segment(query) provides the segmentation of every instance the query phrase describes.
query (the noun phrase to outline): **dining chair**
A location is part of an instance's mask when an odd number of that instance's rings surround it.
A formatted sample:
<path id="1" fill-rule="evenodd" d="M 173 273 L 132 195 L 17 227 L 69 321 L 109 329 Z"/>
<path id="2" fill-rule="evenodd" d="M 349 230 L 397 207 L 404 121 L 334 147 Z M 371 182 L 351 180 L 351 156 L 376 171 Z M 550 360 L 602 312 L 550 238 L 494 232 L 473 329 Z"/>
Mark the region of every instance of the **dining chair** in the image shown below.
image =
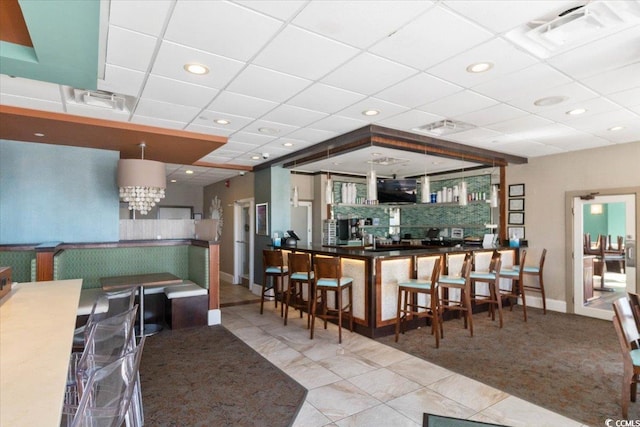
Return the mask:
<path id="1" fill-rule="evenodd" d="M 304 253 L 290 253 L 288 257 L 288 264 L 289 284 L 284 296 L 285 306 L 284 325 L 287 325 L 288 314 L 288 310 L 290 306 L 300 310 L 300 318 L 302 318 L 304 309 L 307 311 L 307 328 L 310 328 L 311 306 L 314 282 L 314 272 L 312 271 L 310 254 Z M 307 285 L 307 295 L 306 300 L 304 293 L 304 285 Z"/>
<path id="2" fill-rule="evenodd" d="M 627 291 L 627 295 L 631 304 L 632 307 L 635 320 L 638 327 L 640 330 L 640 294 L 633 292 L 631 292 Z"/>
<path id="3" fill-rule="evenodd" d="M 349 329 L 353 333 L 353 292 L 352 290 L 353 278 L 342 276 L 341 261 L 340 257 L 330 257 L 316 256 L 313 261 L 314 265 L 315 285 L 311 305 L 311 312 L 310 339 L 313 339 L 315 320 L 317 316 L 324 321 L 324 329 L 327 329 L 327 320 L 332 319 L 337 320 L 339 340 L 340 344 L 342 341 L 342 322 L 345 316 L 349 318 Z M 329 291 L 334 294 L 334 308 L 329 308 L 330 302 L 328 298 Z M 348 300 L 346 304 L 344 302 L 344 294 L 346 290 Z M 321 313 L 317 314 L 317 308 L 319 304 L 321 307 Z"/>
<path id="4" fill-rule="evenodd" d="M 494 249 L 489 264 L 488 269 L 479 269 L 476 262 L 476 269 L 470 272 L 471 290 L 471 300 L 474 305 L 488 304 L 488 313 L 494 321 L 495 319 L 495 312 L 497 308 L 499 319 L 499 328 L 503 327 L 502 297 L 499 287 L 501 272 L 502 254 Z M 479 284 L 486 284 L 486 290 L 479 291 Z M 476 255 L 476 260 L 479 258 Z"/>
<path id="5" fill-rule="evenodd" d="M 523 281 L 522 289 L 523 296 L 525 291 L 531 291 L 538 292 L 541 294 L 543 309 L 543 314 L 546 314 L 546 299 L 544 283 L 544 267 L 547 253 L 547 249 L 543 248 L 539 261 L 537 266 L 526 266 L 523 258 L 520 263 L 512 268 L 516 269 L 523 268 L 523 272 L 524 276 L 529 276 L 533 279 L 538 279 L 532 283 L 526 280 Z"/>
<path id="6" fill-rule="evenodd" d="M 472 261 L 472 255 L 468 251 L 464 256 L 462 267 L 459 274 L 441 275 L 438 281 L 438 285 L 440 289 L 439 295 L 438 308 L 441 317 L 443 320 L 445 311 L 452 311 L 463 314 L 464 322 L 464 327 L 469 329 L 471 337 L 473 334 L 473 323 L 470 282 L 470 273 Z M 441 337 L 444 337 L 443 332 L 443 321 L 440 323 Z"/>
<path id="7" fill-rule="evenodd" d="M 629 401 L 635 402 L 637 394 L 637 384 L 639 380 L 640 370 L 640 350 L 637 345 L 640 336 L 640 332 L 636 324 L 630 301 L 625 297 L 615 300 L 613 303 L 614 314 L 613 319 L 614 326 L 620 345 L 623 362 L 623 375 L 621 399 L 621 412 L 624 419 L 628 418 Z"/>
<path id="8" fill-rule="evenodd" d="M 441 323 L 438 307 L 438 282 L 442 265 L 442 256 L 436 256 L 433 265 L 430 279 L 411 279 L 407 281 L 398 283 L 397 315 L 395 329 L 395 342 L 398 342 L 400 332 L 405 333 L 405 326 L 408 317 L 431 319 L 431 332 L 435 337 L 436 348 L 439 348 L 441 332 L 439 324 Z M 424 301 L 420 300 L 421 296 L 424 296 Z"/>
<path id="9" fill-rule="evenodd" d="M 281 301 L 281 318 L 284 314 L 283 301 L 285 278 L 288 272 L 288 267 L 284 265 L 284 257 L 282 251 L 278 249 L 274 250 L 265 249 L 263 252 L 263 279 L 261 295 L 260 314 L 263 314 L 263 310 L 265 297 L 269 297 L 271 296 L 266 294 L 271 290 L 273 290 L 273 296 L 275 303 L 275 307 L 277 308 L 279 298 Z M 269 279 L 273 280 L 270 286 L 269 284 Z"/>
<path id="10" fill-rule="evenodd" d="M 501 276 L 506 279 L 510 279 L 511 283 L 510 287 L 506 289 L 498 287 L 501 299 L 506 299 L 509 301 L 510 311 L 513 311 L 513 306 L 517 303 L 519 298 L 522 302 L 523 314 L 524 321 L 527 322 L 527 307 L 524 280 L 525 268 L 520 268 L 526 262 L 527 254 L 527 250 L 521 250 L 520 255 L 520 265 L 515 265 L 510 269 L 502 269 Z"/>

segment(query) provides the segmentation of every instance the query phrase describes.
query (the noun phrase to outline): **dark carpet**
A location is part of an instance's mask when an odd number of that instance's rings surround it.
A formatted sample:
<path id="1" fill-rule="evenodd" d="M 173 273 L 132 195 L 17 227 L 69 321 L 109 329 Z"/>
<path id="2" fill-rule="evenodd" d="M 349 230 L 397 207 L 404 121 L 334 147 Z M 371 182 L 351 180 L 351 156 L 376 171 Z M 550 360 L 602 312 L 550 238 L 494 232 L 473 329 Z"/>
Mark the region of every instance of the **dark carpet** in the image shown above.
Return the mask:
<path id="1" fill-rule="evenodd" d="M 588 425 L 603 426 L 608 418 L 617 419 L 621 418 L 622 355 L 612 322 L 580 316 L 547 311 L 545 316 L 540 309 L 528 308 L 528 323 L 523 321 L 521 307 L 516 306 L 512 312 L 506 309 L 504 327 L 500 330 L 497 320 L 492 322 L 486 312 L 474 314 L 474 337 L 470 337 L 461 320 L 453 319 L 444 323 L 444 338 L 437 350 L 429 327 L 408 331 L 394 344 L 394 335 L 378 338 L 378 341 L 479 381 Z M 640 419 L 640 403 L 630 403 L 629 419 Z"/>
<path id="2" fill-rule="evenodd" d="M 174 330 L 165 330 L 158 334 L 147 338 L 141 362 L 140 371 L 146 426 L 287 426 L 292 424 L 306 396 L 306 389 L 300 385 L 236 337 L 221 325 Z"/>

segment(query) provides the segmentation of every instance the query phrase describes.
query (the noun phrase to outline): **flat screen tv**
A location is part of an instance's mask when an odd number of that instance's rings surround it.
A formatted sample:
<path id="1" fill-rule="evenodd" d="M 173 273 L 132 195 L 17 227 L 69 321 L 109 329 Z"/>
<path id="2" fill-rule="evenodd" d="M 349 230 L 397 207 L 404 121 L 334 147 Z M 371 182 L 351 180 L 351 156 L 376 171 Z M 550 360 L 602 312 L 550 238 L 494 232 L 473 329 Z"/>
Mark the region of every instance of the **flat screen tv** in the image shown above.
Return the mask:
<path id="1" fill-rule="evenodd" d="M 377 194 L 379 203 L 416 203 L 417 199 L 417 181 L 414 179 L 379 179 L 377 182 Z"/>

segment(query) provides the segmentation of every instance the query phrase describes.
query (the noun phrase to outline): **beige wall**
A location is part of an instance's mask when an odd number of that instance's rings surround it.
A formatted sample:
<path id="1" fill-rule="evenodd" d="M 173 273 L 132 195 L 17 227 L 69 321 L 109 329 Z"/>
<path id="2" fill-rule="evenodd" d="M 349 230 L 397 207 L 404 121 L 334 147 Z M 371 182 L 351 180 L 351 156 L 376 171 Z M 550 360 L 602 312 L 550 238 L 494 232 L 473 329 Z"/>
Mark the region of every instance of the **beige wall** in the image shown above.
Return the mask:
<path id="1" fill-rule="evenodd" d="M 566 273 L 570 266 L 566 258 L 567 247 L 572 245 L 567 237 L 565 198 L 567 193 L 585 191 L 598 191 L 605 192 L 609 189 L 619 188 L 640 187 L 640 142 L 634 142 L 549 156 L 530 158 L 528 164 L 520 165 L 512 165 L 507 168 L 507 184 L 524 183 L 526 191 L 525 198 L 525 228 L 530 250 L 528 264 L 538 260 L 543 248 L 547 248 L 548 252 L 545 267 L 545 285 L 548 299 L 564 302 L 568 300 L 567 295 L 572 295 L 572 284 Z M 636 232 L 640 231 L 640 224 L 636 224 Z M 638 210 L 636 219 L 640 218 Z M 572 233 L 569 229 L 569 239 Z"/>
<path id="2" fill-rule="evenodd" d="M 228 180 L 228 187 L 225 181 L 219 182 L 205 187 L 203 193 L 203 218 L 211 218 L 210 206 L 211 202 L 216 196 L 220 199 L 223 212 L 223 220 L 222 235 L 220 243 L 220 272 L 232 275 L 234 270 L 234 224 L 233 220 L 234 210 L 234 201 L 239 200 L 246 199 L 254 197 L 254 173 L 247 173 L 243 176 L 239 175 Z"/>

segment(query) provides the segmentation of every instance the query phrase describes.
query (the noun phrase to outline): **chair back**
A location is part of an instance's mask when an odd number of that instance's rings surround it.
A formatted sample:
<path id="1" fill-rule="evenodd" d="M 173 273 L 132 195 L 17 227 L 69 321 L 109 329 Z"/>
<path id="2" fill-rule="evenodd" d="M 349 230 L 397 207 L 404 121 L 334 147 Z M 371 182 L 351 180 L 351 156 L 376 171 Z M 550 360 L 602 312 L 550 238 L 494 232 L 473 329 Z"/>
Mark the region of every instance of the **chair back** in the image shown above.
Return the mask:
<path id="1" fill-rule="evenodd" d="M 299 273 L 311 273 L 311 266 L 310 255 L 305 253 L 291 253 L 288 257 L 288 265 L 290 274 Z"/>
<path id="2" fill-rule="evenodd" d="M 464 278 L 466 283 L 465 282 L 465 286 L 470 286 L 470 275 L 472 267 L 472 261 L 473 257 L 471 253 L 472 252 L 467 252 L 463 261 L 460 277 Z"/>
<path id="3" fill-rule="evenodd" d="M 122 290 L 107 293 L 108 301 L 109 302 L 108 309 L 104 317 L 107 318 L 129 311 L 134 306 L 137 287 L 133 286 Z"/>
<path id="4" fill-rule="evenodd" d="M 337 280 L 342 277 L 341 268 L 341 263 L 339 257 L 314 257 L 314 264 L 315 276 L 316 280 L 327 279 L 333 279 Z"/>
<path id="5" fill-rule="evenodd" d="M 640 295 L 636 293 L 631 292 L 627 292 L 627 295 L 631 304 L 634 316 L 639 329 L 640 329 Z"/>
<path id="6" fill-rule="evenodd" d="M 71 425 L 72 427 L 89 426 L 122 426 L 126 413 L 129 408 L 138 376 L 140 362 L 145 340 L 144 336 L 134 350 L 127 353 L 106 366 L 96 370 L 91 374 L 83 392 Z"/>
<path id="7" fill-rule="evenodd" d="M 269 267 L 277 267 L 282 269 L 284 265 L 284 259 L 283 254 L 281 250 L 272 250 L 264 249 L 263 252 L 263 266 L 265 269 Z"/>
<path id="8" fill-rule="evenodd" d="M 630 301 L 626 296 L 613 301 L 613 307 L 615 315 L 619 323 L 619 325 L 625 337 L 625 340 L 630 350 L 639 348 L 640 338 L 640 332 L 636 323 L 633 309 Z"/>
<path id="9" fill-rule="evenodd" d="M 546 257 L 547 250 L 545 247 L 542 252 L 540 260 L 539 269 L 540 275 L 542 275 L 544 265 Z"/>

